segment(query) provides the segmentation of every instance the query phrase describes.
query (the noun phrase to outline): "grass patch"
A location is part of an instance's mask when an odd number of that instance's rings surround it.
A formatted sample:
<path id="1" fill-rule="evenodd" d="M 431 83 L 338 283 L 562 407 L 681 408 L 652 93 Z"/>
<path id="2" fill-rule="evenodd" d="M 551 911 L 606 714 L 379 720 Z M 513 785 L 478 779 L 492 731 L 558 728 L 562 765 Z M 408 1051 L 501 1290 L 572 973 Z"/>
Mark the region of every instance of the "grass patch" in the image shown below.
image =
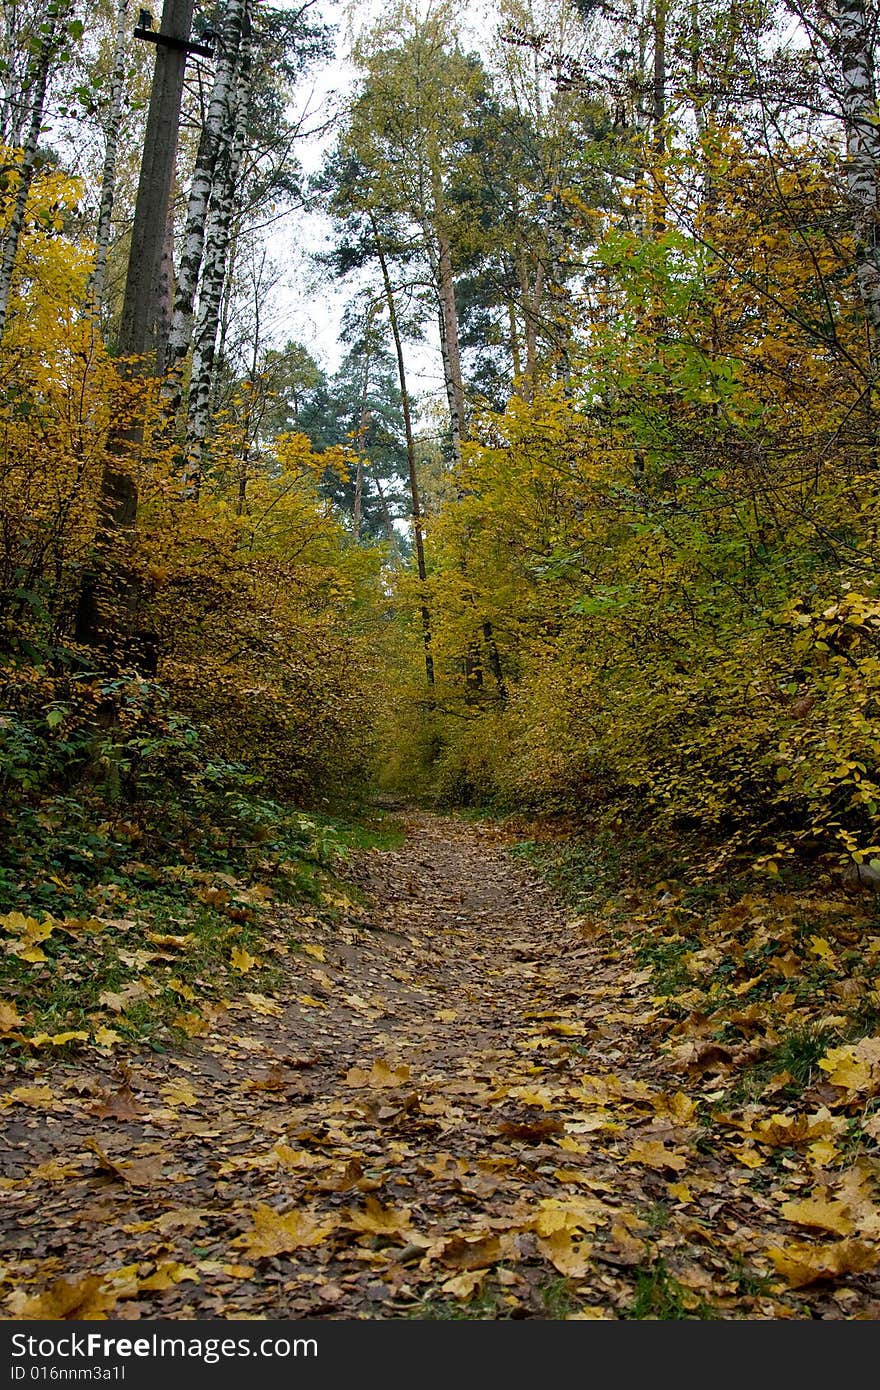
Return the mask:
<path id="1" fill-rule="evenodd" d="M 4 848 L 0 877 L 0 938 L 7 950 L 0 958 L 0 1001 L 19 1016 L 6 1027 L 2 1047 L 23 1059 L 40 1047 L 64 1056 L 80 1046 L 111 1047 L 119 1042 L 161 1047 L 209 1031 L 210 1008 L 244 990 L 270 994 L 282 981 L 278 956 L 263 951 L 276 903 L 300 904 L 332 920 L 353 906 L 358 893 L 346 880 L 346 863 L 353 852 L 399 844 L 404 836 L 397 822 L 377 811 L 358 823 L 308 814 L 238 791 L 182 837 L 171 833 L 168 819 L 147 830 L 120 815 L 98 819 L 103 807 L 59 797 L 25 813 Z M 87 1035 L 64 1041 L 67 1032 Z"/>
<path id="2" fill-rule="evenodd" d="M 702 1320 L 715 1319 L 717 1314 L 708 1303 L 692 1290 L 684 1286 L 669 1273 L 662 1259 L 658 1259 L 651 1267 L 637 1270 L 634 1298 L 629 1307 L 622 1312 L 622 1317 L 631 1320 Z"/>

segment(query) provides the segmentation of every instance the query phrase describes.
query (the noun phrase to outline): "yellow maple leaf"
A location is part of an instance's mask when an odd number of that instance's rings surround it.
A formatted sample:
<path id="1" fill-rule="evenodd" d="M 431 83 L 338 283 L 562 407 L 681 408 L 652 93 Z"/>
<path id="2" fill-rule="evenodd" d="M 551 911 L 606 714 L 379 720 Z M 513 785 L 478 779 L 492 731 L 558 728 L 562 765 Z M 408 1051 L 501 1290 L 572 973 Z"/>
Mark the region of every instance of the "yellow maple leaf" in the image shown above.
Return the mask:
<path id="1" fill-rule="evenodd" d="M 170 1288 L 183 1281 L 200 1282 L 200 1271 L 195 1267 L 185 1265 L 178 1261 L 172 1260 L 162 1260 L 157 1265 L 153 1274 L 144 1279 L 138 1280 L 138 1291 L 162 1291 Z"/>
<path id="2" fill-rule="evenodd" d="M 818 957 L 830 970 L 837 966 L 837 959 L 834 951 L 828 939 L 813 934 L 810 938 L 810 952 Z"/>
<path id="3" fill-rule="evenodd" d="M 252 955 L 243 947 L 234 947 L 231 953 L 231 963 L 233 968 L 241 973 L 245 973 L 251 970 L 258 962 L 258 958 Z"/>
<path id="4" fill-rule="evenodd" d="M 28 963 L 42 963 L 48 960 L 47 956 L 40 947 L 34 944 L 19 943 L 17 944 L 8 946 L 9 953 Z"/>
<path id="5" fill-rule="evenodd" d="M 855 1228 L 849 1206 L 842 1201 L 822 1199 L 789 1200 L 783 1203 L 781 1209 L 783 1216 L 788 1220 L 796 1224 L 827 1231 L 843 1236 L 851 1235 Z"/>
<path id="6" fill-rule="evenodd" d="M 592 1198 L 573 1196 L 563 1200 L 552 1198 L 543 1199 L 539 1204 L 537 1213 L 530 1223 L 531 1227 L 539 1236 L 549 1237 L 561 1231 L 571 1235 L 579 1231 L 595 1229 L 604 1212 L 603 1204 Z"/>
<path id="7" fill-rule="evenodd" d="M 347 1224 L 350 1229 L 360 1232 L 378 1235 L 407 1237 L 413 1232 L 410 1209 L 404 1208 L 398 1210 L 391 1206 L 384 1207 L 374 1196 L 368 1195 L 363 1210 L 347 1209 Z"/>
<path id="8" fill-rule="evenodd" d="M 190 1108 L 198 1105 L 197 1098 L 188 1082 L 181 1079 L 167 1084 L 162 1087 L 160 1092 L 166 1103 L 173 1108 L 182 1107 Z"/>
<path id="9" fill-rule="evenodd" d="M 55 1102 L 55 1095 L 47 1085 L 37 1086 L 21 1086 L 13 1089 L 0 1099 L 0 1106 L 7 1108 L 16 1103 L 39 1109 L 52 1107 Z"/>
<path id="10" fill-rule="evenodd" d="M 207 1036 L 211 1030 L 210 1024 L 200 1013 L 192 1011 L 175 1015 L 172 1021 L 175 1026 L 179 1028 L 190 1038 Z"/>
<path id="11" fill-rule="evenodd" d="M 880 1248 L 856 1239 L 845 1239 L 835 1243 L 818 1245 L 803 1243 L 793 1243 L 781 1248 L 769 1249 L 768 1254 L 778 1273 L 782 1275 L 792 1287 L 799 1288 L 824 1279 L 831 1279 L 845 1274 L 866 1272 L 875 1268 L 880 1259 Z"/>
<path id="12" fill-rule="evenodd" d="M 297 997 L 297 1001 L 301 1004 L 307 1007 L 322 1008 L 328 1007 L 324 1001 L 308 994 L 305 994 Z"/>
<path id="13" fill-rule="evenodd" d="M 440 1285 L 442 1291 L 459 1300 L 465 1302 L 469 1301 L 476 1291 L 480 1289 L 486 1277 L 486 1270 L 482 1269 L 463 1273 L 449 1278 Z"/>
<path id="14" fill-rule="evenodd" d="M 679 1173 L 688 1166 L 687 1158 L 683 1155 L 668 1149 L 662 1142 L 654 1140 L 641 1140 L 636 1142 L 622 1161 L 629 1163 L 637 1163 L 655 1169 L 662 1169 L 667 1168 Z"/>
<path id="15" fill-rule="evenodd" d="M 831 1049 L 818 1062 L 820 1069 L 827 1073 L 827 1079 L 833 1085 L 844 1088 L 851 1094 L 865 1093 L 874 1094 L 880 1087 L 880 1038 L 867 1037 L 854 1044 L 845 1045 Z"/>
<path id="16" fill-rule="evenodd" d="M 840 1157 L 840 1152 L 833 1140 L 827 1139 L 820 1139 L 808 1146 L 807 1152 L 812 1163 L 816 1168 L 824 1168 L 829 1166 Z"/>
<path id="17" fill-rule="evenodd" d="M 683 1182 L 671 1182 L 667 1184 L 667 1191 L 669 1195 L 674 1200 L 683 1204 L 689 1204 L 693 1199 L 693 1194 L 687 1184 Z"/>
<path id="18" fill-rule="evenodd" d="M 560 1273 L 567 1277 L 578 1279 L 586 1277 L 592 1267 L 591 1255 L 592 1245 L 583 1238 L 578 1239 L 568 1230 L 557 1230 L 545 1237 L 539 1237 L 537 1241 L 538 1248 Z"/>
<path id="19" fill-rule="evenodd" d="M 115 1306 L 118 1296 L 115 1292 L 110 1292 L 104 1287 L 106 1276 L 90 1275 L 78 1280 L 59 1279 L 38 1295 L 28 1296 L 20 1290 L 11 1310 L 16 1317 L 28 1320 L 105 1320 L 107 1312 Z"/>
<path id="20" fill-rule="evenodd" d="M 410 1067 L 405 1064 L 390 1065 L 385 1059 L 376 1059 L 370 1071 L 360 1067 L 351 1068 L 346 1075 L 346 1085 L 357 1088 L 370 1086 L 376 1088 L 397 1087 L 410 1080 Z"/>
<path id="21" fill-rule="evenodd" d="M 47 1045 L 56 1046 L 61 1046 L 71 1041 L 89 1041 L 89 1032 L 78 1030 L 71 1030 L 52 1035 L 42 1032 L 36 1034 L 28 1039 L 29 1045 L 36 1048 Z"/>
<path id="22" fill-rule="evenodd" d="M 253 1213 L 253 1227 L 233 1240 L 232 1245 L 243 1248 L 250 1257 L 259 1259 L 319 1245 L 333 1232 L 336 1224 L 325 1218 L 317 1219 L 310 1213 L 296 1209 L 283 1215 L 267 1205 L 260 1204 Z"/>
<path id="23" fill-rule="evenodd" d="M 245 992 L 244 997 L 250 1004 L 256 1013 L 263 1016 L 281 1016 L 284 1008 L 276 1001 L 256 992 Z"/>
<path id="24" fill-rule="evenodd" d="M 326 954 L 323 946 L 311 943 L 306 943 L 300 945 L 300 951 L 321 962 L 326 962 Z"/>

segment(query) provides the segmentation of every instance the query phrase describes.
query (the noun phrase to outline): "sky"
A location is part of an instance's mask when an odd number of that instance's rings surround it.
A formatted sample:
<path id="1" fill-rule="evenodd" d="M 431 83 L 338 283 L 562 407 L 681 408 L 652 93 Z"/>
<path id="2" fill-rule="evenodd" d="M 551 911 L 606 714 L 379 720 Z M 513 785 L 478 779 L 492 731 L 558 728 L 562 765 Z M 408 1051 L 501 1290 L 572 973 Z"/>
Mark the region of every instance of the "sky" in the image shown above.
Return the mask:
<path id="1" fill-rule="evenodd" d="M 284 219 L 271 238 L 272 253 L 287 269 L 278 296 L 278 329 L 282 342 L 291 336 L 303 344 L 330 374 L 337 369 L 345 350 L 339 339 L 343 309 L 357 287 L 354 278 L 333 286 L 320 279 L 308 257 L 326 245 L 331 224 L 319 211 L 297 211 Z M 303 124 L 306 130 L 319 127 L 328 112 L 344 110 L 346 97 L 354 88 L 358 72 L 347 60 L 352 27 L 356 32 L 387 7 L 376 0 L 319 0 L 321 18 L 337 27 L 335 59 L 309 76 L 298 94 L 300 112 L 307 112 Z M 425 344 L 406 345 L 408 383 L 423 407 L 445 399 L 438 336 L 432 332 Z M 306 176 L 317 171 L 334 140 L 333 130 L 301 140 L 297 152 Z M 495 6 L 488 0 L 474 0 L 469 9 L 469 32 L 463 35 L 469 43 L 475 43 L 478 31 L 488 29 Z M 295 0 L 286 0 L 292 9 Z"/>

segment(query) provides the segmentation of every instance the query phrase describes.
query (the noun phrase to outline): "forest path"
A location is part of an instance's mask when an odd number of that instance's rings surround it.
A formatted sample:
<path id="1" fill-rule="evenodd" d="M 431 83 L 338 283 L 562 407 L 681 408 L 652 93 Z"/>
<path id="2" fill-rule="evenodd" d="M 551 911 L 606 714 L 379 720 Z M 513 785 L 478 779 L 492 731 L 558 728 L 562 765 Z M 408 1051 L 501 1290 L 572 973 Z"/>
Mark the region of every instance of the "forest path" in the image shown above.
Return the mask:
<path id="1" fill-rule="evenodd" d="M 780 1316 L 757 1279 L 747 1298 L 736 1274 L 763 1244 L 761 1198 L 749 1208 L 724 1163 L 700 1153 L 696 1107 L 658 1049 L 646 972 L 627 968 L 614 941 L 596 941 L 506 849 L 500 830 L 420 813 L 408 817 L 406 842 L 398 850 L 364 854 L 358 873 L 369 907 L 334 926 L 281 907 L 267 949 L 276 951 L 284 983 L 273 997 L 251 992 L 218 1014 L 211 1034 L 174 1053 L 148 1053 L 102 1070 L 69 1064 L 29 1079 L 42 1100 L 17 1106 L 7 1118 L 4 1162 L 6 1316 L 160 1318 L 702 1316 L 707 1294 L 715 1316 Z"/>

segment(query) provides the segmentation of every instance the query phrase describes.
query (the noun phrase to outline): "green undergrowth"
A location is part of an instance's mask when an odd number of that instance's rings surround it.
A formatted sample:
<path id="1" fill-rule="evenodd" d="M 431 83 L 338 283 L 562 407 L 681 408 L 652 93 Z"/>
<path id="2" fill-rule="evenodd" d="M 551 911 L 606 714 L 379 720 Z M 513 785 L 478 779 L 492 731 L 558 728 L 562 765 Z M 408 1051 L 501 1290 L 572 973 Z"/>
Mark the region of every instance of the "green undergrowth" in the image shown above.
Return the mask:
<path id="1" fill-rule="evenodd" d="M 82 1048 L 106 1050 L 125 1044 L 162 1048 L 209 1031 L 213 1011 L 240 991 L 269 995 L 280 984 L 282 955 L 296 948 L 296 915 L 335 919 L 358 903 L 357 889 L 347 880 L 347 864 L 353 852 L 399 844 L 403 834 L 390 816 L 371 808 L 353 818 L 303 811 L 273 799 L 244 766 L 218 763 L 186 766 L 187 745 L 182 741 L 183 764 L 164 780 L 159 776 L 175 746 L 170 735 L 158 748 L 157 765 L 121 794 L 83 775 L 68 789 L 45 782 L 22 790 L 4 818 L 0 870 L 0 1046 L 21 1060 L 47 1052 L 63 1056 Z M 285 905 L 283 934 L 277 928 L 279 903 Z"/>

